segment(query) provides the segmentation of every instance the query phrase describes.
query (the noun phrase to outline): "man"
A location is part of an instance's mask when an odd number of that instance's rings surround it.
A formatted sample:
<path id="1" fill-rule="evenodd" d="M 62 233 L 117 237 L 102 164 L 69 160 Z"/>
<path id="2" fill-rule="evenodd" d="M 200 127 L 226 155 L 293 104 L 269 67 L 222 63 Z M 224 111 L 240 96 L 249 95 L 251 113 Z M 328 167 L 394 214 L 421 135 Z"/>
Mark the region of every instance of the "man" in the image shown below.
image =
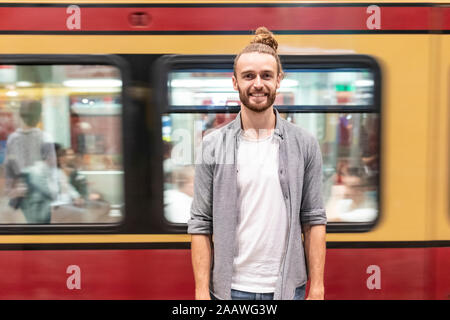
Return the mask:
<path id="1" fill-rule="evenodd" d="M 22 173 L 28 168 L 32 167 L 35 163 L 42 160 L 42 145 L 45 143 L 51 143 L 53 139 L 45 132 L 38 128 L 38 125 L 41 120 L 42 108 L 41 102 L 37 101 L 23 101 L 20 106 L 19 113 L 22 123 L 21 127 L 17 128 L 8 138 L 6 146 L 5 167 L 6 192 L 10 200 L 9 205 L 17 210 L 21 205 L 22 199 L 27 195 L 27 188 L 23 181 Z M 54 148 L 48 150 L 49 162 L 56 164 L 56 156 Z"/>
<path id="2" fill-rule="evenodd" d="M 326 218 L 321 194 L 322 160 L 319 146 L 315 138 L 305 131 L 283 120 L 273 106 L 283 73 L 276 49 L 278 45 L 271 32 L 262 27 L 256 31 L 255 39 L 235 59 L 233 86 L 240 93 L 241 111 L 233 122 L 203 137 L 201 159 L 197 160 L 191 218 L 188 223 L 188 231 L 192 236 L 191 248 L 197 299 L 304 299 L 308 271 L 310 282 L 309 299 L 324 299 L 325 224 Z"/>
<path id="3" fill-rule="evenodd" d="M 55 148 L 55 143 L 43 143 L 41 146 L 41 161 L 37 161 L 31 166 L 25 169 L 24 172 L 27 182 L 27 193 L 20 206 L 26 219 L 28 224 L 47 224 L 51 223 L 51 203 L 57 199 L 59 189 L 58 184 L 58 180 L 56 168 L 56 160 L 54 156 Z"/>

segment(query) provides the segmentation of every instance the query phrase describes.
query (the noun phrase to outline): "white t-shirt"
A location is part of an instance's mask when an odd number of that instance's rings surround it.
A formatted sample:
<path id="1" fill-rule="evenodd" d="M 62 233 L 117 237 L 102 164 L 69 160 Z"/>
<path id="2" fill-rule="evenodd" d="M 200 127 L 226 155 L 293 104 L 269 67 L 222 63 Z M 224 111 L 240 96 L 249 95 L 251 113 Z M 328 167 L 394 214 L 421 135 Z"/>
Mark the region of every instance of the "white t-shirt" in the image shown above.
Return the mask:
<path id="1" fill-rule="evenodd" d="M 279 161 L 279 142 L 271 136 L 258 140 L 252 140 L 241 135 L 237 158 L 237 174 L 239 201 L 239 217 L 237 235 L 238 249 L 234 258 L 232 283 L 231 288 L 237 290 L 258 293 L 267 293 L 274 292 L 276 283 L 280 270 L 281 261 L 286 249 L 286 242 L 288 223 L 287 212 L 283 197 L 278 173 Z"/>

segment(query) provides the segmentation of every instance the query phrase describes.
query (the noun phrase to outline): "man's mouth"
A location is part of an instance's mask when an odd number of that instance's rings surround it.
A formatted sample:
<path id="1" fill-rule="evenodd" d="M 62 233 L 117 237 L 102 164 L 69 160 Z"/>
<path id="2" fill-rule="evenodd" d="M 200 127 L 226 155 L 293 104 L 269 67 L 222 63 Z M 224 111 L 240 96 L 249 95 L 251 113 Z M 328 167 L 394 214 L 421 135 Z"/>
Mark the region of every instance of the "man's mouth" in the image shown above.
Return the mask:
<path id="1" fill-rule="evenodd" d="M 250 96 L 255 97 L 264 97 L 268 95 L 269 94 L 263 93 L 250 93 Z"/>

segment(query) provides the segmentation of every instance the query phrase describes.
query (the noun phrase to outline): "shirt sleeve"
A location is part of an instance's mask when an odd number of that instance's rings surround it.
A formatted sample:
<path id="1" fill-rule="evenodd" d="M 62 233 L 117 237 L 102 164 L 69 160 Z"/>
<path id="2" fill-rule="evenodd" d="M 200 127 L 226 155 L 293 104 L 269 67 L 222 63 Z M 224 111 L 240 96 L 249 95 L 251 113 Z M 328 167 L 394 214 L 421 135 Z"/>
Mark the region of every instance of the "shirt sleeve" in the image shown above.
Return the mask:
<path id="1" fill-rule="evenodd" d="M 213 211 L 213 188 L 214 166 L 212 162 L 211 150 L 208 146 L 207 139 L 203 140 L 200 150 L 197 154 L 195 167 L 194 188 L 194 194 L 190 212 L 190 218 L 188 222 L 188 234 L 213 234 L 213 223 L 212 219 Z"/>
<path id="2" fill-rule="evenodd" d="M 322 157 L 318 141 L 314 137 L 309 145 L 308 153 L 305 162 L 305 168 L 302 195 L 302 200 L 300 214 L 301 223 L 308 225 L 325 225 L 327 222 L 326 213 L 324 207 L 322 192 Z"/>

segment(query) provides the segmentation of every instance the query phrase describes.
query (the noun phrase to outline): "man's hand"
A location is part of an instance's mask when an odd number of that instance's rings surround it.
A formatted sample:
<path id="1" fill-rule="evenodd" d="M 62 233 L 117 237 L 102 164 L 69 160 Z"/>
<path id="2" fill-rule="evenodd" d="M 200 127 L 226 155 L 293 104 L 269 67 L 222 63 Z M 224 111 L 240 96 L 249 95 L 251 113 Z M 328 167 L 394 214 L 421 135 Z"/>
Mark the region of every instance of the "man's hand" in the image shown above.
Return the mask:
<path id="1" fill-rule="evenodd" d="M 324 286 L 322 285 L 323 286 L 318 286 L 310 287 L 308 294 L 308 296 L 306 300 L 324 300 Z"/>
<path id="2" fill-rule="evenodd" d="M 85 203 L 84 199 L 81 197 L 77 198 L 76 197 L 73 201 L 75 205 L 76 206 L 80 207 L 84 205 Z"/>
<path id="3" fill-rule="evenodd" d="M 14 198 L 21 197 L 25 197 L 28 191 L 27 185 L 24 183 L 18 183 L 18 185 L 10 192 L 9 197 Z"/>
<path id="4" fill-rule="evenodd" d="M 310 277 L 310 287 L 307 300 L 324 300 L 324 270 L 326 250 L 326 230 L 325 225 L 302 225 L 304 235 L 305 249 L 307 265 Z"/>
<path id="5" fill-rule="evenodd" d="M 211 235 L 207 235 L 193 234 L 191 237 L 191 248 L 192 264 L 194 273 L 195 285 L 196 289 L 195 294 L 195 300 L 211 300 L 209 291 L 210 275 L 211 270 L 212 254 Z"/>

